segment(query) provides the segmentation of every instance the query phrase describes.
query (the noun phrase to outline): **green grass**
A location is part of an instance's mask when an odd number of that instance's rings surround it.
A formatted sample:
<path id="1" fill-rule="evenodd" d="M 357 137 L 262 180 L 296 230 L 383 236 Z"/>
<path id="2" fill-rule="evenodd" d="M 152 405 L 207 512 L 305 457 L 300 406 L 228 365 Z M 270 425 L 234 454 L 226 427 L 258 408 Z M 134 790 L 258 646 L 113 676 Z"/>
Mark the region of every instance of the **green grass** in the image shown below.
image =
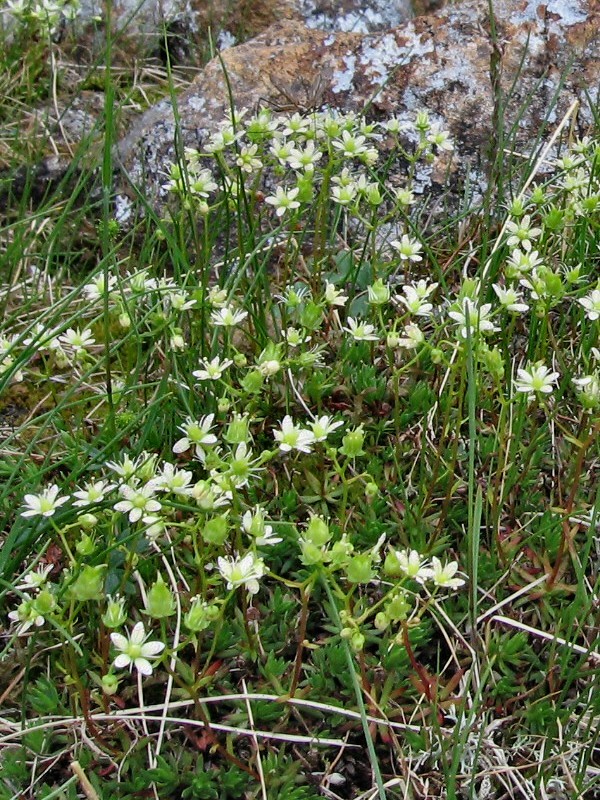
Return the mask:
<path id="1" fill-rule="evenodd" d="M 561 159 L 542 183 L 537 178 L 548 151 L 525 154 L 523 175 L 497 176 L 509 207 L 488 203 L 423 227 L 421 201 L 410 192 L 416 169 L 439 157 L 446 138 L 424 114 L 400 131 L 385 120 L 317 113 L 296 121 L 297 132 L 282 133 L 291 121 L 269 110 L 237 116 L 231 144 L 188 152 L 173 169 L 166 209 L 126 229 L 114 217 L 111 151 L 117 133 L 112 108 L 131 97 L 114 78 L 108 49 L 103 74 L 106 108 L 99 126 L 103 144 L 83 143 L 74 165 L 93 154 L 100 178 L 96 189 L 76 167 L 44 197 L 8 192 L 0 237 L 3 324 L 0 335 L 1 516 L 0 798 L 65 798 L 396 798 L 443 795 L 450 798 L 598 797 L 597 598 L 598 594 L 599 254 L 600 143 L 595 130 L 583 141 L 568 139 L 569 117 L 555 133 Z M 375 158 L 383 139 L 407 167 L 403 193 L 390 188 L 385 160 Z M 8 159 L 13 170 L 33 156 L 24 145 Z M 26 73 L 11 88 L 31 103 Z M 300 152 L 273 154 L 274 137 Z M 135 625 L 153 644 L 129 641 Z"/>

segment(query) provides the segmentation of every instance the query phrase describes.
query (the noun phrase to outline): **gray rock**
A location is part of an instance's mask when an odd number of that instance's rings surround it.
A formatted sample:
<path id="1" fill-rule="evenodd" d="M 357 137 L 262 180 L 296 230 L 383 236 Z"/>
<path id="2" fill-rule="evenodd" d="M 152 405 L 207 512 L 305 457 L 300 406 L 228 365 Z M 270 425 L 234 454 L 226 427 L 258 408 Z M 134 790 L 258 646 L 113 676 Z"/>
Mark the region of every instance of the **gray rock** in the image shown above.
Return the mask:
<path id="1" fill-rule="evenodd" d="M 490 177 L 492 154 L 505 146 L 498 131 L 500 120 L 507 131 L 514 127 L 510 148 L 526 155 L 540 138 L 547 137 L 575 98 L 582 103 L 574 126 L 583 134 L 593 119 L 591 106 L 597 106 L 600 75 L 600 4 L 595 0 L 494 0 L 496 37 L 492 36 L 486 2 L 467 0 L 383 33 L 322 32 L 289 22 L 275 24 L 257 38 L 222 53 L 236 106 L 254 108 L 262 104 L 289 111 L 325 107 L 357 112 L 368 106 L 370 117 L 396 116 L 411 121 L 418 110 L 427 110 L 433 120 L 449 130 L 457 148 L 451 165 L 434 166 L 420 174 L 422 191 L 440 189 L 447 181 L 446 167 L 452 171 L 456 203 L 466 181 L 475 197 L 485 191 Z M 175 117 L 167 99 L 148 111 L 120 144 L 119 157 L 130 181 L 145 191 L 160 204 L 168 162 L 174 161 Z M 196 148 L 219 126 L 230 104 L 220 60 L 212 60 L 177 100 L 182 142 Z"/>

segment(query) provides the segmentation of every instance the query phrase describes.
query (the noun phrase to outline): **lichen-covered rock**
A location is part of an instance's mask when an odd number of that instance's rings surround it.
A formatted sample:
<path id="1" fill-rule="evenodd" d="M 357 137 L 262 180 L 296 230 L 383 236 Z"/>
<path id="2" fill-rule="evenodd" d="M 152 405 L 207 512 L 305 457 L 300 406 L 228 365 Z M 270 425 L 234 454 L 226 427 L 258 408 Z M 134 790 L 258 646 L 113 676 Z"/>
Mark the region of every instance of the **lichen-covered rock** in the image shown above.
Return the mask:
<path id="1" fill-rule="evenodd" d="M 366 33 L 395 27 L 413 16 L 410 0 L 241 0 L 237 3 L 224 0 L 114 0 L 111 11 L 111 25 L 115 38 L 114 53 L 123 60 L 135 56 L 157 56 L 164 50 L 166 35 L 171 62 L 189 66 L 197 66 L 203 64 L 209 49 L 209 31 L 216 49 L 223 49 L 258 35 L 275 22 L 285 20 L 328 31 L 350 31 Z M 63 29 L 63 45 L 68 48 L 86 48 L 92 52 L 101 50 L 105 39 L 106 11 L 104 0 L 81 0 L 79 15 Z"/>
<path id="2" fill-rule="evenodd" d="M 474 195 L 485 191 L 492 152 L 505 147 L 500 129 L 515 130 L 509 145 L 525 154 L 539 137 L 547 135 L 576 97 L 582 102 L 575 125 L 582 131 L 593 121 L 590 103 L 597 104 L 600 79 L 600 5 L 596 0 L 495 0 L 493 25 L 488 14 L 488 4 L 475 0 L 449 5 L 437 14 L 415 19 L 391 31 L 373 34 L 317 31 L 286 22 L 274 25 L 254 40 L 225 51 L 223 59 L 236 106 L 254 108 L 262 104 L 288 111 L 325 107 L 358 112 L 367 106 L 370 117 L 393 115 L 411 120 L 421 108 L 450 131 L 457 147 L 453 165 L 456 186 L 467 180 Z M 131 180 L 159 199 L 168 162 L 174 160 L 175 118 L 168 100 L 149 110 L 120 145 L 120 159 Z M 183 144 L 196 147 L 221 123 L 230 104 L 220 61 L 212 60 L 177 101 Z M 421 175 L 421 189 L 447 178 L 433 169 Z"/>

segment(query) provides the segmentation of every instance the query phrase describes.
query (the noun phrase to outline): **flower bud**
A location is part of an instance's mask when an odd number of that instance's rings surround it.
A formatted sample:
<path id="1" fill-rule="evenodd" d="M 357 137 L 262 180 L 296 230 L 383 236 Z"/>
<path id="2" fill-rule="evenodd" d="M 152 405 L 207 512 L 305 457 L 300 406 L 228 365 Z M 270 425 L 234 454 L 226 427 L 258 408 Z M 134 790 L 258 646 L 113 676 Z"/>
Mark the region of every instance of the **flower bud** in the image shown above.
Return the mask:
<path id="1" fill-rule="evenodd" d="M 325 520 L 317 516 L 312 516 L 306 531 L 306 540 L 315 546 L 320 547 L 328 543 L 331 538 L 331 533 Z"/>
<path id="2" fill-rule="evenodd" d="M 146 613 L 151 617 L 157 619 L 165 618 L 173 615 L 176 610 L 176 604 L 170 589 L 164 582 L 159 572 L 157 579 L 148 592 L 146 606 Z"/>
<path id="3" fill-rule="evenodd" d="M 103 693 L 108 696 L 112 696 L 117 692 L 118 688 L 119 681 L 117 677 L 114 673 L 108 673 L 102 677 L 101 681 Z"/>
<path id="4" fill-rule="evenodd" d="M 202 531 L 202 537 L 204 541 L 210 544 L 214 544 L 219 546 L 224 544 L 228 537 L 229 529 L 227 514 L 224 514 L 219 516 L 214 517 L 206 522 Z"/>
<path id="5" fill-rule="evenodd" d="M 110 629 L 116 629 L 121 627 L 127 619 L 127 614 L 124 609 L 124 598 L 117 597 L 113 598 L 109 597 L 106 610 L 101 619 L 105 626 Z"/>
<path id="6" fill-rule="evenodd" d="M 103 599 L 104 595 L 104 580 L 106 565 L 101 565 L 95 566 L 85 565 L 77 578 L 70 588 L 71 595 L 78 601 L 83 602 L 93 600 L 97 601 Z"/>
<path id="7" fill-rule="evenodd" d="M 363 426 L 359 425 L 356 429 L 348 432 L 343 438 L 341 447 L 339 450 L 340 453 L 350 458 L 354 458 L 365 454 L 362 448 L 364 441 L 364 435 Z"/>

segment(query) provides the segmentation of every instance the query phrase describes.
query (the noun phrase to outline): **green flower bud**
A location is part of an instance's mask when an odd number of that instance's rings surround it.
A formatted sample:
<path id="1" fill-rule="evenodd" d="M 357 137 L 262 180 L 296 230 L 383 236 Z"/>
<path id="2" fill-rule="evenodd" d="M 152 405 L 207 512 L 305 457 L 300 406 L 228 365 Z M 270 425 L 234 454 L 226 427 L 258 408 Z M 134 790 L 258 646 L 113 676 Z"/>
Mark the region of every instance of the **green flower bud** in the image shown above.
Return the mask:
<path id="1" fill-rule="evenodd" d="M 389 551 L 386 556 L 383 566 L 384 574 L 389 577 L 399 577 L 404 574 L 401 568 L 400 563 L 395 551 Z"/>
<path id="2" fill-rule="evenodd" d="M 521 198 L 516 198 L 512 203 L 509 209 L 509 214 L 515 218 L 519 218 L 523 216 L 525 212 L 525 206 Z"/>
<path id="3" fill-rule="evenodd" d="M 368 300 L 371 305 L 384 305 L 390 300 L 390 289 L 381 279 L 377 279 L 368 289 Z"/>
<path id="4" fill-rule="evenodd" d="M 356 555 L 351 558 L 346 566 L 346 577 L 350 583 L 359 584 L 365 584 L 372 580 L 374 576 L 372 565 L 372 554 L 368 552 Z"/>
<path id="5" fill-rule="evenodd" d="M 236 414 L 230 422 L 223 435 L 224 440 L 233 445 L 250 442 L 249 423 L 248 416 Z"/>
<path id="6" fill-rule="evenodd" d="M 226 396 L 222 396 L 224 397 L 219 398 L 217 406 L 219 413 L 226 413 L 230 410 L 231 406 L 231 401 Z"/>
<path id="7" fill-rule="evenodd" d="M 437 365 L 442 363 L 443 359 L 443 351 L 438 348 L 432 348 L 430 352 L 431 359 L 432 363 Z"/>
<path id="8" fill-rule="evenodd" d="M 353 651 L 357 653 L 362 651 L 364 647 L 365 641 L 364 635 L 357 630 L 354 630 L 350 638 L 350 645 Z"/>
<path id="9" fill-rule="evenodd" d="M 227 514 L 222 514 L 222 515 L 214 517 L 206 522 L 202 531 L 202 537 L 204 541 L 210 544 L 220 545 L 224 544 L 228 537 L 229 529 L 229 524 Z"/>
<path id="10" fill-rule="evenodd" d="M 407 599 L 407 594 L 403 591 L 398 591 L 386 606 L 385 613 L 388 618 L 396 622 L 406 619 L 407 616 L 411 609 L 411 606 Z"/>
<path id="11" fill-rule="evenodd" d="M 302 310 L 300 317 L 300 322 L 302 326 L 308 330 L 315 330 L 319 328 L 323 319 L 323 311 L 320 305 L 313 301 L 309 301 Z"/>
<path id="12" fill-rule="evenodd" d="M 164 582 L 159 572 L 157 579 L 148 592 L 146 606 L 146 613 L 151 617 L 157 619 L 165 618 L 173 615 L 176 610 L 176 604 L 170 589 Z"/>
<path id="13" fill-rule="evenodd" d="M 78 516 L 77 520 L 83 530 L 91 530 L 97 525 L 98 519 L 94 514 L 88 512 Z M 93 552 L 93 548 L 91 551 L 86 553 L 82 553 L 82 555 L 89 555 Z M 88 537 L 81 537 L 84 538 L 90 538 Z"/>
<path id="14" fill-rule="evenodd" d="M 378 612 L 375 617 L 374 622 L 375 628 L 380 631 L 385 630 L 389 625 L 390 620 L 389 619 L 385 612 Z"/>
<path id="15" fill-rule="evenodd" d="M 103 693 L 108 696 L 112 696 L 117 692 L 118 688 L 119 681 L 116 675 L 112 673 L 108 673 L 102 677 L 101 681 Z"/>
<path id="16" fill-rule="evenodd" d="M 379 488 L 375 482 L 369 481 L 365 487 L 365 495 L 368 501 L 370 501 L 377 497 L 379 493 Z"/>
<path id="17" fill-rule="evenodd" d="M 359 424 L 358 428 L 348 432 L 342 439 L 342 445 L 339 449 L 340 453 L 350 458 L 354 458 L 365 454 L 362 448 L 364 441 L 364 435 L 363 426 Z"/>
<path id="18" fill-rule="evenodd" d="M 32 602 L 36 612 L 45 617 L 56 609 L 56 600 L 53 594 L 47 589 L 43 589 Z"/>
<path id="19" fill-rule="evenodd" d="M 109 597 L 106 610 L 102 617 L 102 621 L 107 628 L 112 629 L 116 629 L 121 627 L 127 619 L 127 614 L 124 609 L 124 598 L 117 597 L 113 598 Z"/>
<path id="20" fill-rule="evenodd" d="M 305 534 L 306 540 L 315 546 L 320 547 L 326 544 L 330 541 L 332 535 L 326 522 L 321 518 L 317 516 L 312 516 Z"/>
<path id="21" fill-rule="evenodd" d="M 85 557 L 90 556 L 94 553 L 95 549 L 95 545 L 94 541 L 88 534 L 84 534 L 81 539 L 77 543 L 75 548 L 77 553 Z"/>
<path id="22" fill-rule="evenodd" d="M 482 354 L 482 359 L 485 367 L 488 373 L 497 379 L 501 379 L 504 374 L 504 364 L 501 352 L 497 348 L 491 349 L 486 348 Z"/>
<path id="23" fill-rule="evenodd" d="M 82 569 L 77 578 L 70 588 L 71 595 L 77 600 L 81 602 L 89 601 L 93 600 L 97 601 L 103 599 L 105 594 L 104 589 L 104 582 L 105 572 L 107 565 L 102 565 L 94 566 L 86 565 Z"/>
<path id="24" fill-rule="evenodd" d="M 312 543 L 304 540 L 300 540 L 300 545 L 302 553 L 301 558 L 302 563 L 306 566 L 310 566 L 323 563 L 328 557 L 327 551 Z"/>
<path id="25" fill-rule="evenodd" d="M 218 617 L 219 613 L 218 607 L 207 603 L 198 596 L 192 599 L 191 607 L 184 616 L 183 620 L 185 627 L 193 633 L 197 633 L 208 628 Z"/>
<path id="26" fill-rule="evenodd" d="M 264 381 L 264 377 L 258 368 L 248 372 L 242 380 L 241 383 L 243 389 L 249 394 L 256 394 L 262 391 Z"/>
<path id="27" fill-rule="evenodd" d="M 332 567 L 337 568 L 341 568 L 345 567 L 354 550 L 353 545 L 348 541 L 346 533 L 344 534 L 341 539 L 333 544 L 330 553 L 330 559 Z"/>

